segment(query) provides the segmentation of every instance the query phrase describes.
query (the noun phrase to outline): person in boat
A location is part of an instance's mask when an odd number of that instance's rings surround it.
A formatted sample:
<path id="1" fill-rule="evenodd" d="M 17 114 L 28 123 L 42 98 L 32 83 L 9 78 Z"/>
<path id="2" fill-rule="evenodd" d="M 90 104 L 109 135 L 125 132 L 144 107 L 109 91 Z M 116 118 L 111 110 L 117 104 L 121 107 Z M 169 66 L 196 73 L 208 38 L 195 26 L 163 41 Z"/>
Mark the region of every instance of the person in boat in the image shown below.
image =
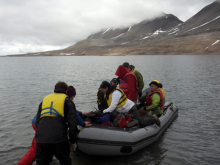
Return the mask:
<path id="1" fill-rule="evenodd" d="M 37 135 L 34 135 L 31 146 L 29 150 L 19 161 L 16 165 L 32 165 L 35 160 L 36 148 L 36 143 L 35 136 Z M 37 128 L 35 124 L 36 119 L 37 115 L 36 114 L 32 121 L 32 126 L 35 131 L 37 130 Z"/>
<path id="2" fill-rule="evenodd" d="M 99 88 L 97 92 L 97 100 L 98 108 L 101 112 L 102 111 L 107 108 L 108 108 L 108 105 L 103 93 L 101 90 L 101 88 Z M 110 82 L 111 85 L 117 86 L 119 84 L 119 80 L 117 78 L 113 78 Z"/>
<path id="3" fill-rule="evenodd" d="M 69 143 L 73 144 L 76 143 L 78 130 L 77 129 L 77 118 L 75 106 L 73 102 L 68 98 L 66 94 L 68 87 L 66 83 L 60 81 L 55 84 L 54 94 L 47 95 L 39 105 L 36 122 L 37 131 L 36 134 L 37 147 L 36 152 L 36 164 L 49 164 L 53 156 L 53 155 L 59 160 L 60 164 L 65 164 L 71 165 L 70 150 Z"/>
<path id="4" fill-rule="evenodd" d="M 139 110 L 139 114 L 143 114 L 141 116 L 145 114 L 151 115 L 149 114 L 155 114 L 159 117 L 163 113 L 163 109 L 165 101 L 165 93 L 162 87 L 164 86 L 157 80 L 153 80 L 149 85 L 151 89 L 151 92 L 147 95 L 146 102 L 146 106 L 145 106 L 140 109 Z M 150 112 L 152 113 L 149 113 Z"/>
<path id="5" fill-rule="evenodd" d="M 110 83 L 106 81 L 103 81 L 100 86 L 100 87 L 102 91 L 106 96 L 107 102 L 109 107 L 102 112 L 105 113 L 110 113 L 114 111 L 114 110 L 120 113 L 124 113 L 128 112 L 132 114 L 135 119 L 137 119 L 140 125 L 145 126 L 150 125 L 156 122 L 157 124 L 160 123 L 159 120 L 156 115 L 151 115 L 153 116 L 143 118 L 139 116 L 139 114 L 137 110 L 137 108 L 134 102 L 133 102 L 129 99 L 127 97 L 123 91 L 122 89 L 118 88 L 115 86 L 110 85 Z"/>
<path id="6" fill-rule="evenodd" d="M 129 63 L 128 62 L 124 62 L 123 65 L 127 70 L 132 71 L 135 75 L 137 79 L 138 83 L 138 96 L 140 97 L 142 95 L 142 91 L 144 87 L 143 77 L 141 73 L 139 71 L 135 70 L 135 66 L 133 65 L 129 65 Z"/>
<path id="7" fill-rule="evenodd" d="M 101 112 L 105 109 L 108 108 L 107 102 L 105 98 L 103 93 L 102 92 L 100 87 L 97 92 L 97 100 L 98 108 Z"/>
<path id="8" fill-rule="evenodd" d="M 151 90 L 151 88 L 149 87 L 145 89 L 142 91 L 142 96 L 139 97 L 138 100 L 140 104 L 138 105 L 140 108 L 144 106 L 146 106 L 146 99 L 149 94 L 150 94 Z"/>
<path id="9" fill-rule="evenodd" d="M 119 82 L 117 78 L 113 78 L 110 82 L 110 84 L 117 87 L 119 83 Z"/>
<path id="10" fill-rule="evenodd" d="M 120 82 L 120 87 L 122 91 L 123 89 L 123 91 L 129 100 L 133 101 L 135 103 L 137 102 L 138 94 L 138 83 L 137 79 L 135 75 L 132 71 L 127 70 L 123 65 L 119 65 L 119 66 L 116 71 L 115 74 L 116 75 L 121 79 Z"/>
<path id="11" fill-rule="evenodd" d="M 91 112 L 83 112 L 83 113 L 80 111 L 76 110 L 77 116 L 77 121 L 80 126 L 85 127 L 90 127 L 92 125 L 90 121 L 85 121 L 80 117 L 85 114 L 89 113 Z M 67 94 L 70 100 L 72 100 L 72 104 L 73 103 L 73 99 L 74 99 L 76 95 L 76 91 L 74 87 L 73 86 L 69 86 L 67 92 Z"/>

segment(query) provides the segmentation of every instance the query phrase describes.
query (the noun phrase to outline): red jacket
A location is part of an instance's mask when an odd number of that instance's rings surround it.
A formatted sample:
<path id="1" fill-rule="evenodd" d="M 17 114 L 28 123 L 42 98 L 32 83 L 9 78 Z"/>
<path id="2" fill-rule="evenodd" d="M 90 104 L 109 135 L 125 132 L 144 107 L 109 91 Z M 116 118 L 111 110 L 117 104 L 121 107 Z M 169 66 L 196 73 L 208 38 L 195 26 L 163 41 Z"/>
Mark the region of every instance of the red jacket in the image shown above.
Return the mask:
<path id="1" fill-rule="evenodd" d="M 34 138 L 33 138 L 31 146 L 29 150 L 19 161 L 16 165 L 32 165 L 35 159 L 36 151 L 36 143 L 35 136 L 34 134 Z M 37 130 L 37 128 L 35 124 L 36 118 L 37 115 L 36 114 L 32 121 L 32 126 L 35 131 Z"/>
<path id="2" fill-rule="evenodd" d="M 120 65 L 116 71 L 115 75 L 116 75 L 121 78 L 121 82 L 123 83 L 122 88 L 121 87 L 121 86 L 119 87 L 123 90 L 127 97 L 129 99 L 133 101 L 137 101 L 138 94 L 137 87 L 137 79 L 135 75 L 134 76 L 133 72 L 127 70 L 124 66 Z"/>

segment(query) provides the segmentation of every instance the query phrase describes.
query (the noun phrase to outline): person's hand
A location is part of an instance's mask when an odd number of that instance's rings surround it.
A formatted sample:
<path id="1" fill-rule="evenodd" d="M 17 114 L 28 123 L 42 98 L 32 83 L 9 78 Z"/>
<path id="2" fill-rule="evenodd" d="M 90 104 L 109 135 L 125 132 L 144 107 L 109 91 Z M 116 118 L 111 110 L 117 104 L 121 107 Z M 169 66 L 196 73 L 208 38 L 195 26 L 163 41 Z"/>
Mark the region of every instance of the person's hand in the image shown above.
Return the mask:
<path id="1" fill-rule="evenodd" d="M 72 144 L 71 142 L 70 145 L 70 151 L 75 151 L 77 146 L 76 143 Z"/>
<path id="2" fill-rule="evenodd" d="M 146 107 L 141 107 L 139 110 L 143 111 L 145 108 Z"/>
<path id="3" fill-rule="evenodd" d="M 89 113 L 91 112 L 85 111 L 87 112 L 83 112 L 82 115 L 84 115 Z"/>
<path id="4" fill-rule="evenodd" d="M 85 121 L 85 123 L 86 127 L 90 127 L 92 125 L 91 122 L 87 121 Z"/>

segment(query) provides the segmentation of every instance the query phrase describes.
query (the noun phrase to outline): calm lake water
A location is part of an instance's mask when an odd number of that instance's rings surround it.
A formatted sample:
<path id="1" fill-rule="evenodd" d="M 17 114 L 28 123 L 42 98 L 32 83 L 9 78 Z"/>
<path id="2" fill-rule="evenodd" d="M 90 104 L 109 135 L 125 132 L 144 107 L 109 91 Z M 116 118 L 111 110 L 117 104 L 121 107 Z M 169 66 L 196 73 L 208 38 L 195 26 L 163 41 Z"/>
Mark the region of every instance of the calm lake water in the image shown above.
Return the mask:
<path id="1" fill-rule="evenodd" d="M 166 101 L 175 103 L 179 109 L 179 115 L 162 136 L 157 141 L 146 148 L 130 156 L 116 157 L 96 157 L 81 155 L 77 156 L 73 155 L 73 165 L 147 165 L 162 164 L 160 165 L 180 164 L 195 165 L 200 164 L 205 165 L 212 164 L 216 165 L 220 164 L 220 110 L 219 106 L 220 102 L 220 55 L 201 56 L 195 55 L 179 56 L 168 55 L 164 56 L 100 56 L 36 57 L 0 57 L 0 124 L 0 165 L 15 165 L 25 153 L 29 150 L 34 134 L 31 124 L 32 119 L 37 112 L 38 106 L 44 97 L 53 92 L 54 86 L 58 80 L 64 81 L 69 85 L 73 85 L 76 89 L 77 96 L 74 100 L 77 110 L 84 111 L 90 111 L 97 107 L 96 100 L 96 93 L 99 86 L 103 80 L 109 81 L 116 76 L 114 74 L 118 66 L 124 62 L 128 62 L 136 66 L 137 70 L 142 73 L 146 89 L 151 81 L 156 79 L 161 81 L 164 87 L 166 94 Z M 54 158 L 52 165 L 58 165 L 58 161 Z"/>

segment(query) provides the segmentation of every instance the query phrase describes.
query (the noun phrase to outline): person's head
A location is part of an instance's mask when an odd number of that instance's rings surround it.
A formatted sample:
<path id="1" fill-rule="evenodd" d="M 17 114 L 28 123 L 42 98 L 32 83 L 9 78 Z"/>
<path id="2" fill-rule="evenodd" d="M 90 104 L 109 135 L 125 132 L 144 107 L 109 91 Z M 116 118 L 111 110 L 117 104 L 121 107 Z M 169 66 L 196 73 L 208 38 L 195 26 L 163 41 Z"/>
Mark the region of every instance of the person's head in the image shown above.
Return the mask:
<path id="1" fill-rule="evenodd" d="M 132 70 L 136 69 L 135 68 L 135 66 L 133 65 L 129 65 L 129 68 Z"/>
<path id="2" fill-rule="evenodd" d="M 151 89 L 151 91 L 153 91 L 159 87 L 160 81 L 156 80 L 153 80 L 149 85 Z"/>
<path id="3" fill-rule="evenodd" d="M 111 85 L 116 86 L 118 85 L 118 81 L 117 78 L 113 78 L 110 82 Z"/>
<path id="4" fill-rule="evenodd" d="M 130 66 L 128 62 L 124 62 L 123 65 L 126 69 L 130 71 L 131 70 Z"/>
<path id="5" fill-rule="evenodd" d="M 119 65 L 115 73 L 115 75 L 116 75 L 120 78 L 124 78 L 122 77 L 126 76 L 124 75 L 130 71 L 123 66 L 124 65 Z"/>
<path id="6" fill-rule="evenodd" d="M 105 81 L 103 81 L 100 86 L 101 90 L 103 93 L 104 94 L 106 94 L 108 90 L 109 90 L 111 85 L 110 84 L 109 82 Z"/>
<path id="7" fill-rule="evenodd" d="M 58 81 L 55 86 L 54 90 L 61 89 L 65 91 L 66 92 L 68 88 L 68 86 L 65 82 L 59 81 Z"/>
<path id="8" fill-rule="evenodd" d="M 67 91 L 67 95 L 68 95 L 70 100 L 73 100 L 76 95 L 76 91 L 74 87 L 73 86 L 69 86 Z"/>

